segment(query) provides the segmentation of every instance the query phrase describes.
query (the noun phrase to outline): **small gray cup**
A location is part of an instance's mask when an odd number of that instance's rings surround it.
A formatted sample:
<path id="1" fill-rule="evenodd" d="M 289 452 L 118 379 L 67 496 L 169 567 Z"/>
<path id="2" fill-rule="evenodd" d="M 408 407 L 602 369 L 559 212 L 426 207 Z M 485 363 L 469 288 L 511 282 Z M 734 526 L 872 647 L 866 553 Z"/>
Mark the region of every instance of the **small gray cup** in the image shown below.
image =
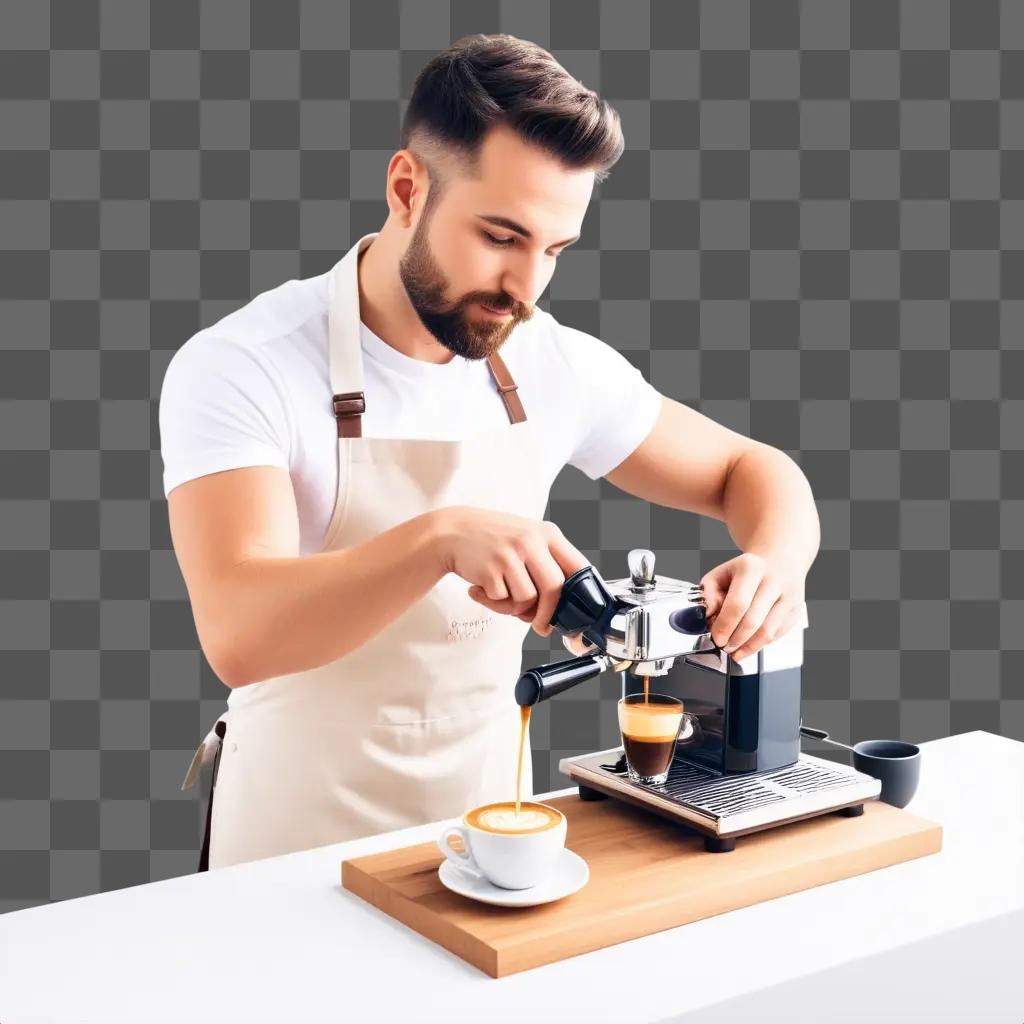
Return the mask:
<path id="1" fill-rule="evenodd" d="M 800 735 L 812 739 L 823 741 L 850 751 L 855 769 L 881 781 L 880 800 L 900 808 L 905 807 L 913 797 L 918 787 L 920 775 L 920 749 L 916 744 L 895 740 L 864 740 L 852 746 L 831 739 L 827 731 L 806 726 L 800 724 Z"/>
<path id="2" fill-rule="evenodd" d="M 918 787 L 920 775 L 920 749 L 917 745 L 897 740 L 864 740 L 853 745 L 853 764 L 856 769 L 881 781 L 880 800 L 899 808 L 905 807 L 913 797 Z"/>

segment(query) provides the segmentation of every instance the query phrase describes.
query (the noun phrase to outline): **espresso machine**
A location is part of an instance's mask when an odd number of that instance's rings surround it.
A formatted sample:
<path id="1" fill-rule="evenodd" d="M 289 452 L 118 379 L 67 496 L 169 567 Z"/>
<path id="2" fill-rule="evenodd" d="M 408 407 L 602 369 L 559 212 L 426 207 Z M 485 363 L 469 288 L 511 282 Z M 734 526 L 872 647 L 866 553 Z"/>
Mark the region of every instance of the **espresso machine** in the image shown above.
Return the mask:
<path id="1" fill-rule="evenodd" d="M 629 577 L 606 582 L 591 564 L 566 579 L 551 622 L 574 657 L 529 670 L 516 681 L 515 698 L 520 706 L 537 704 L 610 669 L 621 674 L 623 696 L 644 692 L 644 677 L 649 677 L 649 690 L 681 699 L 685 713 L 667 780 L 658 786 L 630 780 L 622 746 L 560 760 L 558 769 L 577 783 L 581 800 L 617 798 L 702 833 L 708 852 L 730 852 L 740 836 L 826 813 L 862 815 L 864 802 L 879 797 L 880 781 L 846 766 L 800 752 L 800 700 L 806 604 L 799 625 L 738 662 L 713 642 L 700 585 L 655 574 L 655 556 L 650 550 L 634 549 L 628 556 Z"/>

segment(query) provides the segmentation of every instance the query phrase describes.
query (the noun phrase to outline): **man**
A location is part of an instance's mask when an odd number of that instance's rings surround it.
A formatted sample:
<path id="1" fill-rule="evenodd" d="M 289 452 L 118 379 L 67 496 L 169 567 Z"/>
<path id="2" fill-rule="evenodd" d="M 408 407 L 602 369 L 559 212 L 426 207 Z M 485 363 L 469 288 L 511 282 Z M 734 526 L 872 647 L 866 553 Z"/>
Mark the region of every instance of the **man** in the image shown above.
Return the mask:
<path id="1" fill-rule="evenodd" d="M 160 423 L 172 536 L 205 656 L 232 693 L 196 758 L 220 754 L 201 867 L 235 863 L 452 816 L 481 803 L 513 797 L 520 719 L 513 695 L 526 631 L 546 636 L 563 581 L 588 561 L 554 524 L 542 520 L 551 483 L 566 462 L 650 502 L 724 519 L 743 554 L 703 577 L 714 641 L 743 659 L 798 622 L 819 526 L 808 482 L 788 455 L 727 429 L 657 392 L 615 349 L 536 308 L 563 251 L 577 239 L 595 182 L 604 178 L 624 148 L 617 113 L 534 44 L 503 35 L 466 37 L 428 63 L 416 81 L 386 180 L 387 221 L 379 232 L 364 236 L 326 275 L 283 283 L 190 339 L 170 362 L 161 394 Z M 523 794 L 532 793 L 529 746 L 524 751 Z"/>

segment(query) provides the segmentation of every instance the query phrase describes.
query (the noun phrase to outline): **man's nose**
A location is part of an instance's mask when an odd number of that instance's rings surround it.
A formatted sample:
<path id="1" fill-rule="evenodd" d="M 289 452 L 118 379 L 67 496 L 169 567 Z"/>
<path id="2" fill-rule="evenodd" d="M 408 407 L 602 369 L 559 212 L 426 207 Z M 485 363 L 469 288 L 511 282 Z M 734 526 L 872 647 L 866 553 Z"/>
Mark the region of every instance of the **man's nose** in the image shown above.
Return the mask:
<path id="1" fill-rule="evenodd" d="M 503 282 L 504 291 L 521 304 L 532 305 L 546 286 L 551 273 L 542 257 L 524 259 L 506 272 Z"/>

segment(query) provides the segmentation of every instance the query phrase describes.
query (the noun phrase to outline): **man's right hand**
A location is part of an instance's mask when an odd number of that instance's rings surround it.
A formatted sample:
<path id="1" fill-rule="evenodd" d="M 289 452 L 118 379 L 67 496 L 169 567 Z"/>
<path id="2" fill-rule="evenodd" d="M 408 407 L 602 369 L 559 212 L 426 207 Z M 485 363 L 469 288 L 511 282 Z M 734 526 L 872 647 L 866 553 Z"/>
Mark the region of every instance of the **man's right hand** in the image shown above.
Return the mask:
<path id="1" fill-rule="evenodd" d="M 531 624 L 535 632 L 546 637 L 552 632 L 550 621 L 560 596 L 565 579 L 591 562 L 567 540 L 557 525 L 549 521 L 541 521 L 471 506 L 448 506 L 432 512 L 438 534 L 438 554 L 444 571 L 455 573 L 470 584 L 469 596 L 497 613 L 514 615 Z"/>

